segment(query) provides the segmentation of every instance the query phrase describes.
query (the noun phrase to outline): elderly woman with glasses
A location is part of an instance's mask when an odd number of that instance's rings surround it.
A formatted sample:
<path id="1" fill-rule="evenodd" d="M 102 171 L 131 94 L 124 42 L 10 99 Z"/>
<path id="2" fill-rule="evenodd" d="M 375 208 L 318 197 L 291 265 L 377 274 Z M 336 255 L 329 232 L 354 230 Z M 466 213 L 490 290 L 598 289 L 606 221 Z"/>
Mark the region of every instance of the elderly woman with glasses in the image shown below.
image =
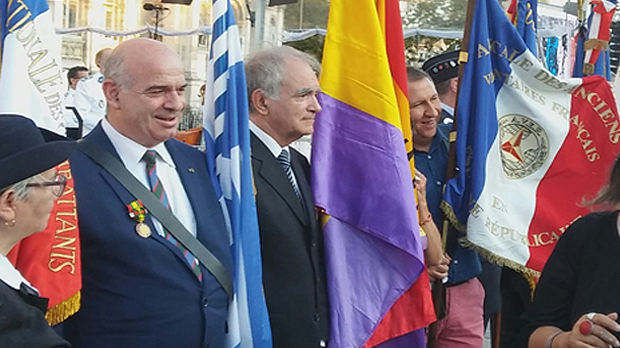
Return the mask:
<path id="1" fill-rule="evenodd" d="M 39 297 L 37 291 L 12 265 L 6 257 L 10 250 L 22 239 L 45 229 L 55 200 L 62 194 L 66 183 L 66 178 L 56 172 L 55 166 L 66 160 L 74 149 L 76 143 L 48 131 L 38 129 L 32 121 L 21 116 L 7 115 L 0 115 L 0 347 L 29 348 L 69 347 L 68 343 L 60 338 L 47 324 L 43 315 L 47 307 L 47 300 Z"/>

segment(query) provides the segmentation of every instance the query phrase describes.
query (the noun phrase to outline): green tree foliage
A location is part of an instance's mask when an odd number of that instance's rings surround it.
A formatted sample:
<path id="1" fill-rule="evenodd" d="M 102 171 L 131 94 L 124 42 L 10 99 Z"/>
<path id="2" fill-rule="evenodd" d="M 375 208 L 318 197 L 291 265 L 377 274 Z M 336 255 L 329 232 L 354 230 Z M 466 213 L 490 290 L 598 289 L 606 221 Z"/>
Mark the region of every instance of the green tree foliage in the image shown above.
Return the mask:
<path id="1" fill-rule="evenodd" d="M 415 0 L 410 2 L 409 8 L 403 16 L 403 23 L 406 28 L 428 28 L 463 29 L 465 22 L 467 4 L 467 0 Z"/>
<path id="2" fill-rule="evenodd" d="M 303 40 L 286 43 L 284 44 L 290 46 L 314 56 L 316 58 L 321 62 L 323 53 L 324 37 L 321 35 L 315 35 L 304 40 Z"/>
<path id="3" fill-rule="evenodd" d="M 301 29 L 318 28 L 327 28 L 327 20 L 329 12 L 329 0 L 303 0 L 303 21 Z M 300 23 L 300 10 L 301 0 L 298 0 L 297 3 L 286 5 L 284 16 L 284 29 L 300 29 L 299 25 Z"/>

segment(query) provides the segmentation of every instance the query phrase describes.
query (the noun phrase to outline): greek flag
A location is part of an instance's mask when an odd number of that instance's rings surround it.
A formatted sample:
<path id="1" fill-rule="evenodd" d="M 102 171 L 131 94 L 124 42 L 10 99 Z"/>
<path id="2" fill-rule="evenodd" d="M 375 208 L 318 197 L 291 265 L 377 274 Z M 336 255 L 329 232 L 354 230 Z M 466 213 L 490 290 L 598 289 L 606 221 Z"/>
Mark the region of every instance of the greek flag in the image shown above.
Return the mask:
<path id="1" fill-rule="evenodd" d="M 204 114 L 204 134 L 207 159 L 214 187 L 219 197 L 226 220 L 230 236 L 230 245 L 235 264 L 235 275 L 234 282 L 235 292 L 229 315 L 228 326 L 227 348 L 271 348 L 271 333 L 262 284 L 262 267 L 260 253 L 260 243 L 251 168 L 248 99 L 239 35 L 232 7 L 228 0 L 213 0 L 212 15 L 212 41 L 208 65 Z"/>

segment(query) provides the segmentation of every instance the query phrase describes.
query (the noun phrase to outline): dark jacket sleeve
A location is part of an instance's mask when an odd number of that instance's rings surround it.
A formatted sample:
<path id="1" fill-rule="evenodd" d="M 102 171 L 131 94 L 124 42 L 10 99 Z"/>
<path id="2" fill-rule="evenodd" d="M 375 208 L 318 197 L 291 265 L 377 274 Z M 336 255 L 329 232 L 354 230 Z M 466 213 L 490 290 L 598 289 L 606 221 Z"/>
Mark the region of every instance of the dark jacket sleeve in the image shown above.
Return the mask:
<path id="1" fill-rule="evenodd" d="M 24 302 L 17 293 L 5 284 L 0 281 L 0 347 L 23 348 L 70 348 L 70 344 L 58 336 L 48 324 L 45 319 L 43 314 L 39 309 Z"/>

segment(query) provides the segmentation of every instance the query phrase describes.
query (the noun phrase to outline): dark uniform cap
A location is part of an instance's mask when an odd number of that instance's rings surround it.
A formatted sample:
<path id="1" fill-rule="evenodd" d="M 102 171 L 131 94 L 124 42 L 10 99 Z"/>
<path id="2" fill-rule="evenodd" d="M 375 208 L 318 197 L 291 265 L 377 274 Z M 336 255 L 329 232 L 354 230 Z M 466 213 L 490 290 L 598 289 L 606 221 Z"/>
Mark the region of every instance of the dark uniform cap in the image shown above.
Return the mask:
<path id="1" fill-rule="evenodd" d="M 458 60 L 460 50 L 450 51 L 433 57 L 429 59 L 422 65 L 422 69 L 431 76 L 432 80 L 436 84 L 449 80 L 458 76 L 459 64 Z"/>

